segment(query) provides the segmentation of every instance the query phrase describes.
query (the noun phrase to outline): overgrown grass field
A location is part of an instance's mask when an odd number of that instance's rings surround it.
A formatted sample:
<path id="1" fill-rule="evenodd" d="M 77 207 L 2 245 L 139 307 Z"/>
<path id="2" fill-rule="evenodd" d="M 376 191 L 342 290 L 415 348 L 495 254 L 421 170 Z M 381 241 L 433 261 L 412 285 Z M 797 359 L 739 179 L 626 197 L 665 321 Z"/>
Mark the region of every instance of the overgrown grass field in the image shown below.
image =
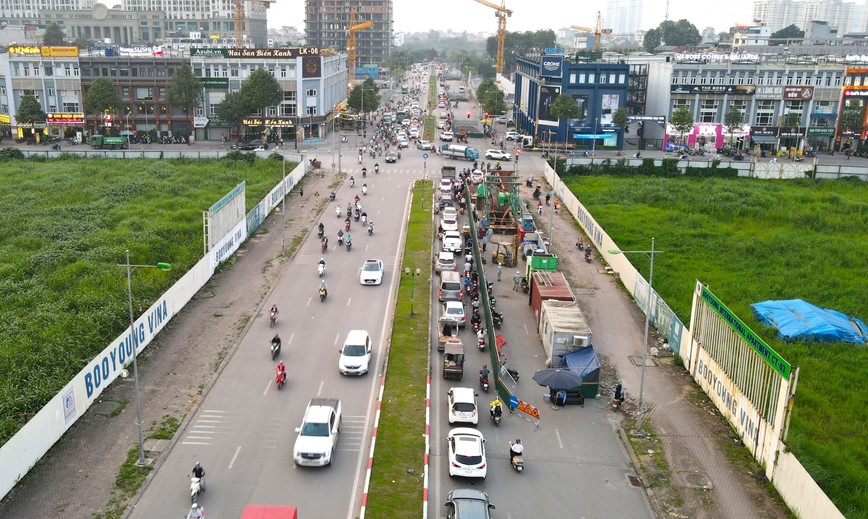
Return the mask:
<path id="1" fill-rule="evenodd" d="M 378 428 L 376 453 L 367 503 L 367 513 L 370 517 L 417 518 L 421 516 L 426 383 L 429 336 L 431 253 L 433 230 L 431 221 L 433 192 L 432 181 L 418 182 L 413 191 L 413 199 L 403 259 L 396 274 L 402 276 L 396 302 L 387 375 L 380 420 Z M 417 267 L 422 273 L 414 280 L 402 272 L 408 266 L 413 273 Z"/>
<path id="2" fill-rule="evenodd" d="M 242 181 L 246 181 L 248 210 L 282 178 L 281 161 L 277 160 L 215 160 L 211 161 L 75 159 L 71 157 L 55 161 L 10 161 L 2 163 L 0 185 L 0 301 L 0 444 L 4 443 L 102 349 L 129 326 L 125 269 L 116 265 L 125 263 L 125 249 L 129 249 L 131 264 L 172 263 L 173 270 L 139 269 L 133 274 L 134 311 L 139 314 L 201 258 L 203 253 L 202 212 Z"/>
<path id="3" fill-rule="evenodd" d="M 800 299 L 868 321 L 868 182 L 844 181 L 667 178 L 643 176 L 571 176 L 565 177 L 570 188 L 623 250 L 649 250 L 651 237 L 656 238 L 656 249 L 666 252 L 655 256 L 654 287 L 687 325 L 695 280 L 700 280 L 793 365 L 801 368 L 787 445 L 847 517 L 868 517 L 868 382 L 868 347 L 843 344 L 784 343 L 776 338 L 775 331 L 757 322 L 749 304 L 772 299 Z M 649 268 L 647 257 L 638 253 L 630 258 L 646 276 Z"/>

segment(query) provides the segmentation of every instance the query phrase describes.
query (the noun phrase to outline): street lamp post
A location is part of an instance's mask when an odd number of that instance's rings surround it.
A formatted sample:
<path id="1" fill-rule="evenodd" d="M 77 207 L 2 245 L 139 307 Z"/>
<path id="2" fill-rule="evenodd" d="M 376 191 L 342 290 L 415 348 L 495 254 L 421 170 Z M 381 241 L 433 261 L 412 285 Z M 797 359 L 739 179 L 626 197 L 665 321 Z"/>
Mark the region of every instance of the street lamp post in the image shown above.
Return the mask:
<path id="1" fill-rule="evenodd" d="M 411 316 L 414 315 L 414 301 L 415 281 L 415 277 L 421 275 L 421 269 L 416 267 L 415 271 L 411 271 L 410 267 L 405 267 L 405 274 L 411 276 L 411 297 L 410 312 Z"/>
<path id="2" fill-rule="evenodd" d="M 127 274 L 127 285 L 130 323 L 130 331 L 132 336 L 133 352 L 132 359 L 136 409 L 137 419 L 136 423 L 137 427 L 139 447 L 139 459 L 136 465 L 143 466 L 146 464 L 143 445 L 142 419 L 140 399 L 139 380 L 137 366 L 138 344 L 137 336 L 135 329 L 131 288 L 131 273 L 134 268 L 154 268 L 166 271 L 171 269 L 170 263 L 158 263 L 155 265 L 136 265 L 130 264 L 129 251 L 127 248 L 126 253 L 126 263 L 117 265 L 117 266 L 126 268 Z"/>
<path id="3" fill-rule="evenodd" d="M 281 251 L 283 255 L 285 252 L 285 243 L 286 215 L 285 204 L 288 193 L 284 191 L 282 199 L 282 206 L 281 210 L 282 216 L 282 222 Z M 286 174 L 285 167 L 286 167 L 284 143 L 282 138 L 280 144 L 281 148 L 282 168 L 282 177 L 283 189 L 286 190 Z"/>
<path id="4" fill-rule="evenodd" d="M 641 372 L 639 402 L 639 407 L 637 421 L 637 434 L 640 435 L 644 434 L 642 427 L 644 415 L 644 385 L 648 347 L 649 325 L 651 317 L 651 299 L 653 291 L 653 276 L 654 258 L 655 254 L 663 252 L 655 249 L 655 238 L 651 237 L 651 251 L 624 251 L 616 249 L 608 251 L 613 254 L 619 254 L 640 253 L 650 257 L 650 263 L 648 283 L 648 288 L 645 309 L 646 318 L 644 329 L 642 367 Z"/>
<path id="5" fill-rule="evenodd" d="M 128 148 L 128 150 L 131 146 L 131 139 L 129 123 L 130 117 L 132 115 L 132 111 L 128 109 L 128 113 L 126 115 L 126 124 L 125 128 L 127 132 Z"/>

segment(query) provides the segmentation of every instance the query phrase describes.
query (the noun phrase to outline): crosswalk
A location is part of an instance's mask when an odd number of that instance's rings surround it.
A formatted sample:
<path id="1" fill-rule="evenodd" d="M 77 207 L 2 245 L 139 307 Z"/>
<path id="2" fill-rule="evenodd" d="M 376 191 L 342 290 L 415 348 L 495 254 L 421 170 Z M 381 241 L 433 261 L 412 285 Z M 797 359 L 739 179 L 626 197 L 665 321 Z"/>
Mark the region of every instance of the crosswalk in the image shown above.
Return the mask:
<path id="1" fill-rule="evenodd" d="M 210 410 L 203 410 L 194 420 L 192 424 L 188 427 L 181 443 L 187 445 L 199 445 L 216 446 L 227 445 L 231 430 L 239 423 L 240 417 L 237 413 L 228 412 L 223 410 Z"/>
<path id="2" fill-rule="evenodd" d="M 363 441 L 365 436 L 365 415 L 343 415 L 337 449 L 340 451 L 357 452 L 361 450 Z"/>

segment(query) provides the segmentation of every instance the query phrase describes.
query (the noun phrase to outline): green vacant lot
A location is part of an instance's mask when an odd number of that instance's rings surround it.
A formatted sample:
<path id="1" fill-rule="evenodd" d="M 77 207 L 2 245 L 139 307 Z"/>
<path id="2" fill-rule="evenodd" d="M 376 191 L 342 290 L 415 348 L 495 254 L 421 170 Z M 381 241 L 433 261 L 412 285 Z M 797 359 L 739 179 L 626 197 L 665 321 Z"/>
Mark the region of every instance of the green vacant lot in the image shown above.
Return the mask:
<path id="1" fill-rule="evenodd" d="M 865 439 L 868 426 L 868 347 L 843 344 L 784 343 L 754 318 L 750 304 L 771 299 L 802 299 L 820 306 L 868 320 L 868 182 L 842 181 L 667 178 L 642 176 L 573 176 L 564 177 L 570 188 L 623 250 L 649 250 L 651 237 L 656 238 L 656 248 L 666 252 L 655 257 L 654 286 L 685 324 L 689 324 L 693 286 L 697 279 L 709 285 L 712 291 L 793 365 L 801 369 L 787 445 L 847 517 L 868 517 L 868 443 Z M 644 274 L 648 272 L 648 258 L 637 253 L 630 258 Z"/>
<path id="2" fill-rule="evenodd" d="M 69 158 L 56 161 L 12 161 L 0 163 L 0 216 L 0 317 L 0 444 L 4 443 L 21 427 L 31 413 L 35 413 L 102 349 L 129 326 L 125 269 L 115 266 L 125 262 L 124 251 L 129 248 L 131 263 L 148 264 L 163 261 L 174 265 L 169 273 L 144 268 L 135 273 L 133 296 L 135 312 L 144 311 L 153 301 L 202 257 L 202 212 L 242 181 L 246 181 L 248 210 L 282 178 L 281 160 L 233 161 L 81 160 Z"/>

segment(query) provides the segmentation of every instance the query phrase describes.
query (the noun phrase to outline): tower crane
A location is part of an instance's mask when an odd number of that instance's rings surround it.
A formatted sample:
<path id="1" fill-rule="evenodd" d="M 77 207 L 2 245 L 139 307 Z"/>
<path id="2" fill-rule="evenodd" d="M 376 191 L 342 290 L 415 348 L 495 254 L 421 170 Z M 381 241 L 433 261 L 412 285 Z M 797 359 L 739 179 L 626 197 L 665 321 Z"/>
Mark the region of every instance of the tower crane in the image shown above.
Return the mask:
<path id="1" fill-rule="evenodd" d="M 499 6 L 486 0 L 474 0 L 476 2 L 489 7 L 496 11 L 495 15 L 498 19 L 497 45 L 496 62 L 496 73 L 502 75 L 504 70 L 504 54 L 506 31 L 506 18 L 511 16 L 513 11 L 505 7 L 505 0 L 502 0 Z"/>
<path id="2" fill-rule="evenodd" d="M 594 45 L 593 50 L 598 53 L 601 49 L 601 34 L 611 34 L 613 29 L 601 28 L 601 14 L 598 10 L 596 21 L 596 25 L 594 29 L 573 25 L 569 27 L 573 29 L 585 31 L 594 34 Z"/>
<path id="3" fill-rule="evenodd" d="M 243 33 L 245 17 L 245 2 L 264 5 L 267 10 L 275 0 L 234 0 L 234 19 L 236 43 L 239 47 L 243 47 Z"/>
<path id="4" fill-rule="evenodd" d="M 355 23 L 355 8 L 351 8 L 348 27 L 347 48 L 347 58 L 348 78 L 351 85 L 355 78 L 355 70 L 357 51 L 357 47 L 356 32 L 373 27 L 373 22 L 369 20 L 358 24 Z"/>

